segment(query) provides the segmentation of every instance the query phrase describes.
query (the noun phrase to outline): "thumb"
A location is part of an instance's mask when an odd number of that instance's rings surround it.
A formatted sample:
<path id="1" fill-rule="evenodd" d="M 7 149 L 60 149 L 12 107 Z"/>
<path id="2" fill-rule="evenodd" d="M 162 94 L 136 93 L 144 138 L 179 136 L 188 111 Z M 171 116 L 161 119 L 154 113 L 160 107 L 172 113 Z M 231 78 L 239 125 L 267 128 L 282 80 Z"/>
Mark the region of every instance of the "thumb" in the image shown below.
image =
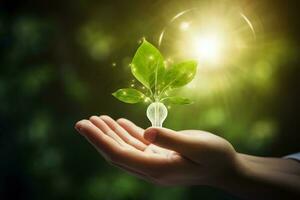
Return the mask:
<path id="1" fill-rule="evenodd" d="M 192 159 L 193 155 L 198 151 L 199 147 L 201 144 L 198 138 L 191 135 L 189 135 L 178 132 L 165 128 L 155 128 L 151 127 L 147 129 L 146 129 L 144 133 L 144 138 L 148 141 L 154 144 L 167 149 L 173 150 Z"/>

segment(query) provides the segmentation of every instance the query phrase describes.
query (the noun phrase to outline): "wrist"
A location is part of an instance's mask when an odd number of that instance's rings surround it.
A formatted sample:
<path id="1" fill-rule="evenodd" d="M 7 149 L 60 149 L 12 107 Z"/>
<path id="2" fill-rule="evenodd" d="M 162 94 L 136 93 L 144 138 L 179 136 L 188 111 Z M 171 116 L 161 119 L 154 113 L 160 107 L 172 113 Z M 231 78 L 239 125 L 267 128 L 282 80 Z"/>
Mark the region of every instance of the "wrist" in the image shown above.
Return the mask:
<path id="1" fill-rule="evenodd" d="M 289 197 L 299 197 L 299 182 L 300 184 L 299 177 L 292 173 L 279 171 L 275 169 L 279 163 L 272 161 L 267 158 L 250 157 L 247 155 L 236 153 L 235 163 L 234 164 L 230 174 L 226 175 L 219 183 L 213 186 L 240 197 L 248 199 L 266 199 L 266 197 L 274 199 L 293 199 Z"/>
<path id="2" fill-rule="evenodd" d="M 244 155 L 236 152 L 228 169 L 224 171 L 219 180 L 216 180 L 213 186 L 221 189 L 225 191 L 231 192 L 231 190 L 244 182 L 250 177 L 253 175 L 251 175 L 252 173 L 251 169 L 253 164 L 249 162 Z"/>

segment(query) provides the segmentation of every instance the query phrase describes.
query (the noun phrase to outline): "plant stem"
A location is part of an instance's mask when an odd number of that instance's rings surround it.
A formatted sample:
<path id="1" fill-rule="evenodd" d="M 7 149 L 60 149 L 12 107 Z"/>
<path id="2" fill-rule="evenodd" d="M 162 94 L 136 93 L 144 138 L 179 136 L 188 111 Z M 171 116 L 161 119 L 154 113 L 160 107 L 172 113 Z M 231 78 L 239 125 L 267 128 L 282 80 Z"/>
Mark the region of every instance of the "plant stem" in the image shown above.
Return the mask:
<path id="1" fill-rule="evenodd" d="M 155 96 L 154 96 L 152 91 L 151 88 L 148 88 L 150 92 L 151 97 L 150 98 L 153 103 L 155 100 Z"/>

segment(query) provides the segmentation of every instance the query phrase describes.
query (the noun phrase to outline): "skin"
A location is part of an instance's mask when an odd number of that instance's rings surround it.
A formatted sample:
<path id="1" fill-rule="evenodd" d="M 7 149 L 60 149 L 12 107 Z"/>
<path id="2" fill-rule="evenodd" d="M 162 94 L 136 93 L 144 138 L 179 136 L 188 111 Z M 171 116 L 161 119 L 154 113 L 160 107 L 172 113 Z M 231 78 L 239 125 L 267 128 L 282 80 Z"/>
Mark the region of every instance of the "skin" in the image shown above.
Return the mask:
<path id="1" fill-rule="evenodd" d="M 86 120 L 82 120 L 76 123 L 75 127 L 78 132 L 87 139 L 108 162 L 138 177 L 156 184 L 163 185 L 206 185 L 221 189 L 243 199 L 281 199 L 300 198 L 300 165 L 297 161 L 286 159 L 259 157 L 237 153 L 231 144 L 224 139 L 208 132 L 195 130 L 174 131 L 166 128 L 149 128 L 145 130 L 137 126 L 127 119 L 120 119 L 115 121 L 110 116 L 93 116 Z"/>

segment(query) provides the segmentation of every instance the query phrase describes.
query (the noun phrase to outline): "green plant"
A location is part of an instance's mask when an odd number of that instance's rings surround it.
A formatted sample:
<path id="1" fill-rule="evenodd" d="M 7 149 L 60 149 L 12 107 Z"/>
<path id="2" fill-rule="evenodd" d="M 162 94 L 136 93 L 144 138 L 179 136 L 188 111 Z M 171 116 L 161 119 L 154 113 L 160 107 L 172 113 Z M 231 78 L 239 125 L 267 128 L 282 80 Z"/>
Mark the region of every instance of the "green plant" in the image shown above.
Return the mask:
<path id="1" fill-rule="evenodd" d="M 123 102 L 132 104 L 141 102 L 149 100 L 151 102 L 166 102 L 173 104 L 189 104 L 193 102 L 187 98 L 176 96 L 169 96 L 168 94 L 173 90 L 181 87 L 189 83 L 194 77 L 196 73 L 197 64 L 196 61 L 186 61 L 173 65 L 168 68 L 166 68 L 164 59 L 159 50 L 150 43 L 144 40 L 136 52 L 131 64 L 131 71 L 135 78 L 147 88 L 147 91 L 145 92 L 132 88 L 124 88 L 118 90 L 111 95 L 115 96 L 118 99 Z"/>
<path id="2" fill-rule="evenodd" d="M 126 88 L 120 89 L 111 94 L 122 102 L 133 104 L 141 102 L 150 102 L 154 105 L 153 109 L 149 106 L 146 114 L 154 126 L 161 126 L 163 120 L 165 119 L 167 111 L 163 103 L 166 102 L 172 104 L 189 104 L 193 102 L 189 99 L 184 97 L 169 95 L 173 90 L 182 87 L 192 81 L 196 73 L 197 65 L 197 61 L 186 61 L 167 67 L 164 59 L 159 50 L 150 43 L 143 39 L 142 45 L 138 48 L 130 65 L 132 73 L 137 80 L 146 88 L 146 92 L 131 88 Z"/>

